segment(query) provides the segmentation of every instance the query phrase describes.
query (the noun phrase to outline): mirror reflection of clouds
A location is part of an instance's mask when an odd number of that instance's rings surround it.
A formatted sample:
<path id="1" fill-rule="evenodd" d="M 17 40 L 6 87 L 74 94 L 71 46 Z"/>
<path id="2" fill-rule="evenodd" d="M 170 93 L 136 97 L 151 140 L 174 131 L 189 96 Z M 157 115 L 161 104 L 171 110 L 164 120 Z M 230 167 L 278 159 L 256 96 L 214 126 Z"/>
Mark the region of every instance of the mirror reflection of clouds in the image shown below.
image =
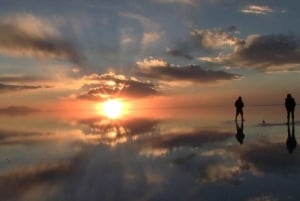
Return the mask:
<path id="1" fill-rule="evenodd" d="M 205 120 L 194 116 L 189 119 L 172 118 L 174 119 L 139 118 L 112 120 L 101 117 L 66 119 L 57 118 L 50 115 L 32 114 L 33 115 L 6 117 L 1 119 L 10 120 L 11 124 L 1 124 L 0 134 L 0 142 L 1 160 L 0 173 L 1 177 L 0 186 L 4 191 L 0 193 L 1 197 L 14 200 L 96 200 L 100 197 L 104 200 L 135 200 L 140 199 L 153 200 L 184 199 L 197 200 L 201 197 L 206 200 L 218 200 L 225 196 L 224 192 L 231 194 L 231 200 L 281 200 L 286 196 L 290 196 L 291 200 L 296 200 L 298 190 L 296 185 L 299 177 L 297 169 L 300 162 L 297 147 L 291 155 L 286 148 L 286 142 L 288 134 L 287 126 L 271 116 L 268 119 L 269 125 L 263 126 L 259 120 L 250 119 L 244 123 L 245 141 L 241 146 L 235 139 L 236 129 L 234 121 L 223 121 L 223 117 L 206 125 Z M 296 139 L 298 126 L 296 121 L 295 130 Z M 275 184 L 282 189 L 275 191 Z M 288 192 L 286 185 L 290 185 Z"/>

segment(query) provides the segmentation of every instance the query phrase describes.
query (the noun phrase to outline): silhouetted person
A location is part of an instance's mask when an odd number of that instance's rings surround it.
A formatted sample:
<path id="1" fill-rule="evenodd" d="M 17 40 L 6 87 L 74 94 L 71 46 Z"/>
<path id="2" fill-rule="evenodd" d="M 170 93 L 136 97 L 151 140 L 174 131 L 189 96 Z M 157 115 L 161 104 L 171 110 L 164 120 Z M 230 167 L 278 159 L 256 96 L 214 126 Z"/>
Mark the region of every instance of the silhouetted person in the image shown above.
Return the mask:
<path id="1" fill-rule="evenodd" d="M 287 98 L 285 100 L 285 107 L 287 111 L 287 120 L 289 124 L 290 120 L 290 116 L 292 116 L 292 122 L 294 122 L 294 112 L 296 104 L 296 103 L 294 99 L 291 95 L 292 94 L 287 94 Z"/>
<path id="2" fill-rule="evenodd" d="M 244 104 L 242 100 L 242 98 L 240 95 L 236 101 L 235 100 L 236 114 L 235 119 L 236 121 L 239 114 L 241 115 L 241 120 L 244 121 L 243 114 L 243 110 Z"/>
<path id="3" fill-rule="evenodd" d="M 292 153 L 296 147 L 297 146 L 297 142 L 295 136 L 294 127 L 294 123 L 292 123 L 292 135 L 290 131 L 290 126 L 289 124 L 287 125 L 288 129 L 288 136 L 286 142 L 286 146 L 290 154 L 292 154 Z"/>
<path id="4" fill-rule="evenodd" d="M 237 141 L 241 144 L 243 144 L 243 141 L 245 137 L 245 135 L 243 131 L 243 122 L 242 120 L 241 125 L 240 127 L 237 121 L 236 122 L 236 131 L 237 129 L 236 137 Z"/>

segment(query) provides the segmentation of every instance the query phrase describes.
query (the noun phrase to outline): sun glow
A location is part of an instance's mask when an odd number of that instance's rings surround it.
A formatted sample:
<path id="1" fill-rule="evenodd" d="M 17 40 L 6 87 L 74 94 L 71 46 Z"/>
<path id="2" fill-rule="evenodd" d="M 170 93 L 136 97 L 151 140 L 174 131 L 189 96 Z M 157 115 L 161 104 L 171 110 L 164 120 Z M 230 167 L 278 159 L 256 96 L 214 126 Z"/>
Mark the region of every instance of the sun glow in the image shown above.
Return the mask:
<path id="1" fill-rule="evenodd" d="M 111 119 L 115 119 L 121 116 L 123 108 L 123 105 L 121 101 L 116 99 L 110 99 L 112 100 L 108 100 L 102 104 L 102 111 L 105 116 Z"/>

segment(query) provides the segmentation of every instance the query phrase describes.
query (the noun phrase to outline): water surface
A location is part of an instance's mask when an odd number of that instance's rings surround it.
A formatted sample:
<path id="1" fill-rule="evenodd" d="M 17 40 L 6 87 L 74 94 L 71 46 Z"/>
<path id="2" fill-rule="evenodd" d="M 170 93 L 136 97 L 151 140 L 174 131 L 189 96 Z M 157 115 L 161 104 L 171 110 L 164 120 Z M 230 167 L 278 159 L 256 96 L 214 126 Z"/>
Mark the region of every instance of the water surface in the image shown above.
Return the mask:
<path id="1" fill-rule="evenodd" d="M 300 159 L 297 144 L 300 123 L 296 120 L 294 125 L 286 125 L 285 112 L 279 105 L 272 107 L 250 107 L 245 110 L 245 122 L 235 121 L 233 108 L 224 108 L 220 107 L 190 110 L 172 110 L 168 116 L 161 116 L 158 110 L 156 116 L 146 117 L 139 117 L 110 120 L 100 116 L 65 118 L 61 118 L 57 115 L 48 113 L 38 113 L 16 116 L 0 115 L 0 194 L 1 200 L 40 201 L 50 201 L 143 200 L 203 200 L 207 201 L 220 200 L 243 200 L 247 201 L 270 200 L 299 200 L 300 194 L 298 185 L 300 184 L 299 171 Z"/>

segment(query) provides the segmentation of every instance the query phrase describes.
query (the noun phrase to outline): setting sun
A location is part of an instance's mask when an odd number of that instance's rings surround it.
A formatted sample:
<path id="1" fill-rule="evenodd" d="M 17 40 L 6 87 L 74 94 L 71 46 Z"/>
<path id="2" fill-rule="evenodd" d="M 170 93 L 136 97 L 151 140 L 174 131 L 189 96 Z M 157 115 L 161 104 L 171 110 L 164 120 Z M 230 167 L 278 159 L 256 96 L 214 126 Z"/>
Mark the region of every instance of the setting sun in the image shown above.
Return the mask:
<path id="1" fill-rule="evenodd" d="M 104 115 L 108 117 L 109 118 L 113 119 L 117 118 L 121 115 L 122 111 L 122 105 L 121 101 L 114 99 L 110 100 L 107 100 L 107 101 L 103 103 L 102 108 Z"/>

